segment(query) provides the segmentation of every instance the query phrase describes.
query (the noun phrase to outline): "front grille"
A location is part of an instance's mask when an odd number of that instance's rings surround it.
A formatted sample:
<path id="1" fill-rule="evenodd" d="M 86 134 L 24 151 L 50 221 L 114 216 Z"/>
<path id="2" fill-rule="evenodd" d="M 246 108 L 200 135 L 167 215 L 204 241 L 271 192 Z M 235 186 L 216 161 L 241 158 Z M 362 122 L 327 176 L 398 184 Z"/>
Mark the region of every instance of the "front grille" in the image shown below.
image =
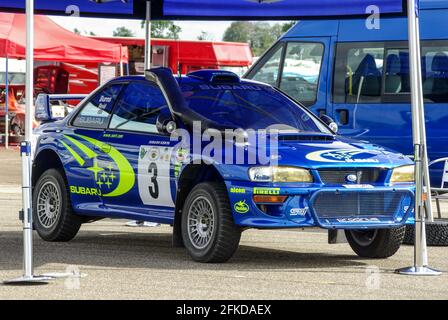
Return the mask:
<path id="1" fill-rule="evenodd" d="M 357 176 L 357 183 L 359 184 L 378 183 L 381 173 L 386 169 L 378 168 L 357 168 L 355 169 L 324 169 L 318 170 L 321 179 L 324 184 L 344 184 L 348 183 L 347 176 L 352 174 Z"/>
<path id="2" fill-rule="evenodd" d="M 338 191 L 320 191 L 315 198 L 312 205 L 315 213 L 320 218 L 350 217 L 369 216 L 393 216 L 401 210 L 409 210 L 411 203 L 411 196 L 408 191 L 372 191 L 356 192 L 346 191 L 342 192 Z"/>

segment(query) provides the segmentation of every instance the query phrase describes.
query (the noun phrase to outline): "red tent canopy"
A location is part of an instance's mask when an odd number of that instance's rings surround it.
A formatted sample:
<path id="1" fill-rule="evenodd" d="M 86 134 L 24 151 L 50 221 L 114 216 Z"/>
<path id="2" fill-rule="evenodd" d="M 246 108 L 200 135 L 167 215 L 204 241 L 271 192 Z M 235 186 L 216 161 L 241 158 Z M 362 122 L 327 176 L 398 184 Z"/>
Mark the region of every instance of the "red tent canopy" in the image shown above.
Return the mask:
<path id="1" fill-rule="evenodd" d="M 120 61 L 127 62 L 128 56 L 127 48 L 120 45 L 101 41 L 78 35 L 65 29 L 54 22 L 49 18 L 45 16 L 35 16 L 35 41 L 34 60 L 47 61 L 69 62 L 73 63 L 82 62 L 104 62 L 119 63 Z M 25 58 L 26 36 L 26 16 L 22 14 L 0 13 L 0 57 L 19 58 Z"/>

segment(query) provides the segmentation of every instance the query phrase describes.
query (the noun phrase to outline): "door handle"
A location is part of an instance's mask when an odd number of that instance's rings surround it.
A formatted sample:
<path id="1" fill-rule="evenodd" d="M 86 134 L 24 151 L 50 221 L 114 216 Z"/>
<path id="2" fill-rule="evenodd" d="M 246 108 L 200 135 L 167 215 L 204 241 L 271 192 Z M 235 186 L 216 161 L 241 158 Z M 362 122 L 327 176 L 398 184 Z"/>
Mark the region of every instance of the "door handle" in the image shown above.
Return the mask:
<path id="1" fill-rule="evenodd" d="M 103 143 L 101 143 L 101 145 L 99 147 L 100 151 L 102 151 L 104 153 L 109 153 L 111 150 L 111 146 L 107 144 Z"/>
<path id="2" fill-rule="evenodd" d="M 339 123 L 342 125 L 347 125 L 349 122 L 349 113 L 347 109 L 341 109 L 337 111 L 339 115 Z"/>

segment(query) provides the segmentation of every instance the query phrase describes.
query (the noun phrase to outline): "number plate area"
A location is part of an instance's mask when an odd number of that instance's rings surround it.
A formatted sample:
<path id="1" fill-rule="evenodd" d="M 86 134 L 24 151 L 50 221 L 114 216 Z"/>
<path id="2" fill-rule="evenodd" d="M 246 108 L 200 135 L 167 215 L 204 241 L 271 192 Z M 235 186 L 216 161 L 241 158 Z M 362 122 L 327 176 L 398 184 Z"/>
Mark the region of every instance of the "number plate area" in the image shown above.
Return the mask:
<path id="1" fill-rule="evenodd" d="M 171 189 L 171 176 L 170 178 L 171 161 L 173 149 L 172 147 L 155 146 L 141 146 L 139 151 L 138 172 L 138 186 L 140 198 L 145 205 L 168 207 L 174 207 Z"/>

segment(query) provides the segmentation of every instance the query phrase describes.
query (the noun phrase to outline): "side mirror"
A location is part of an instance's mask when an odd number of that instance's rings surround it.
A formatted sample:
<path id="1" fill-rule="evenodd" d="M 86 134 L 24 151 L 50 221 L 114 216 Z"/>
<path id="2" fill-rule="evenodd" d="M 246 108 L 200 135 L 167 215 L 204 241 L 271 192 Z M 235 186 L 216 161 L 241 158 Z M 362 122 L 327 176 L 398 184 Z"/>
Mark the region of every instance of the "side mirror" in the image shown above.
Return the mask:
<path id="1" fill-rule="evenodd" d="M 35 119 L 38 121 L 44 121 L 42 122 L 51 121 L 55 121 L 60 120 L 66 117 L 67 113 L 67 109 L 65 105 L 61 105 L 60 103 L 52 105 L 51 101 L 77 101 L 82 100 L 88 95 L 75 95 L 65 94 L 51 95 L 42 93 L 37 96 L 35 103 Z"/>
<path id="2" fill-rule="evenodd" d="M 336 122 L 330 117 L 324 114 L 323 113 L 320 117 L 320 120 L 324 122 L 329 128 L 332 132 L 336 134 L 338 131 L 338 126 Z"/>
<path id="3" fill-rule="evenodd" d="M 35 102 L 35 119 L 38 121 L 48 121 L 52 120 L 52 113 L 49 96 L 46 94 L 39 94 L 36 99 Z"/>
<path id="4" fill-rule="evenodd" d="M 177 129 L 177 125 L 176 123 L 170 115 L 164 114 L 160 114 L 157 119 L 157 121 L 156 125 L 157 129 L 160 133 L 171 134 Z"/>

